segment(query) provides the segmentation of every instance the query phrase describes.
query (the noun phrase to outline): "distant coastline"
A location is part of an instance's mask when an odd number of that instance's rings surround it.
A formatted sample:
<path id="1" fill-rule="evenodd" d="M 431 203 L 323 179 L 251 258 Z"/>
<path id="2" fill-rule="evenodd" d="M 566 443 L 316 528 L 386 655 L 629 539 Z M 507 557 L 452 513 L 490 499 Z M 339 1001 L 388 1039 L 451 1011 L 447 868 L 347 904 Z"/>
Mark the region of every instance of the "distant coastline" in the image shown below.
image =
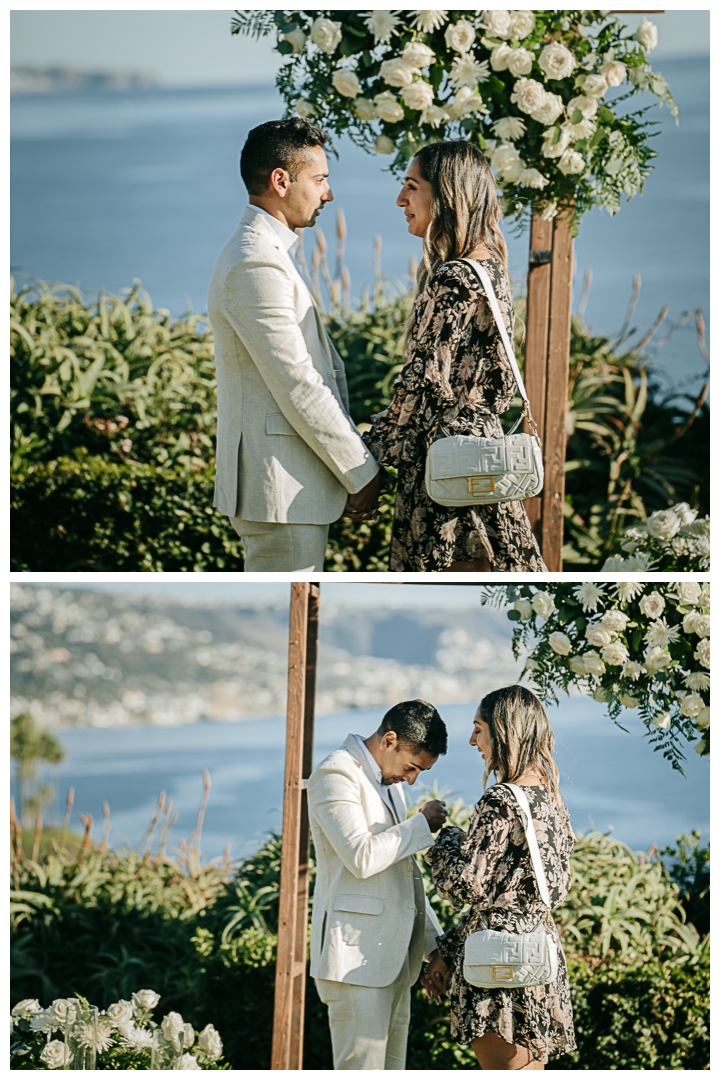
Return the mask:
<path id="1" fill-rule="evenodd" d="M 141 72 L 93 72 L 62 66 L 39 66 L 23 65 L 10 68 L 10 96 L 73 93 L 85 91 L 121 91 L 157 88 L 157 81 L 152 74 Z"/>

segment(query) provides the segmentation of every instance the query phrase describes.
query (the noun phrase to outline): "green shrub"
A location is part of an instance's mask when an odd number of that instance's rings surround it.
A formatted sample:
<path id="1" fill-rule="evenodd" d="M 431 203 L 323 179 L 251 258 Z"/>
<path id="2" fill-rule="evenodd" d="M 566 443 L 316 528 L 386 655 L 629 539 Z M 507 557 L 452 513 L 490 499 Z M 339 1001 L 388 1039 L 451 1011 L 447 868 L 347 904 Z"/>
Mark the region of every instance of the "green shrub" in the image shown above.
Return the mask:
<path id="1" fill-rule="evenodd" d="M 280 839 L 273 833 L 258 851 L 235 866 L 219 859 L 206 866 L 198 857 L 199 837 L 178 856 L 84 848 L 72 856 L 58 848 L 40 860 L 16 859 L 13 869 L 11 964 L 12 1003 L 29 996 L 48 1001 L 81 993 L 103 1007 L 141 987 L 155 988 L 162 996 L 161 1011 L 177 1010 L 198 1029 L 211 1022 L 222 1034 L 226 1058 L 234 1069 L 268 1069 L 270 1062 L 279 889 Z M 702 940 L 683 920 L 679 888 L 657 859 L 641 856 L 608 837 L 593 833 L 580 838 L 571 863 L 575 885 L 566 904 L 557 913 L 570 968 L 578 1051 L 551 1061 L 549 1068 L 703 1068 L 708 1060 L 708 937 Z M 413 994 L 408 1069 L 475 1068 L 473 1051 L 450 1040 L 448 1006 L 428 1002 L 417 987 Z M 305 1023 L 305 1069 L 333 1068 L 326 1012 L 308 978 Z M 443 926 L 456 918 L 447 902 L 439 899 L 426 873 L 426 889 Z M 466 825 L 470 809 L 459 799 L 450 806 L 450 821 Z"/>

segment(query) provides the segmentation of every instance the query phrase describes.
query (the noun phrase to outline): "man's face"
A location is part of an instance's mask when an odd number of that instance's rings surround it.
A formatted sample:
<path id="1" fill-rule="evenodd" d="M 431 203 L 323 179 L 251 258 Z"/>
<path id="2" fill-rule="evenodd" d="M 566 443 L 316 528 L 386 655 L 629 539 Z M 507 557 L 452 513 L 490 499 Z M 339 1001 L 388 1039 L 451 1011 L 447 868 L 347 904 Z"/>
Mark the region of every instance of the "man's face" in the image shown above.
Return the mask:
<path id="1" fill-rule="evenodd" d="M 426 751 L 419 751 L 414 749 L 407 743 L 400 742 L 393 731 L 384 733 L 376 759 L 382 771 L 382 784 L 388 786 L 395 783 L 405 782 L 412 786 L 421 772 L 430 769 L 438 759 Z"/>
<path id="2" fill-rule="evenodd" d="M 283 202 L 283 211 L 289 227 L 293 229 L 313 227 L 324 204 L 333 201 L 333 194 L 328 183 L 328 168 L 326 156 L 322 148 L 316 146 L 308 148 L 303 157 L 302 163 L 295 172 L 296 179 L 288 184 Z"/>

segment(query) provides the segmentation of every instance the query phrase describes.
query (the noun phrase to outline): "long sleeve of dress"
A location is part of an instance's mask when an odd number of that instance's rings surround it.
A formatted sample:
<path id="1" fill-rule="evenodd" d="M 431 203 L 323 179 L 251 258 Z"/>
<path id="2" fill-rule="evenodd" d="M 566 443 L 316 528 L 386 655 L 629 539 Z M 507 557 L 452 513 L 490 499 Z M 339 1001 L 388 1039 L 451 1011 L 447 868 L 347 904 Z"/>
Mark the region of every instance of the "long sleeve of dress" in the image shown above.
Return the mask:
<path id="1" fill-rule="evenodd" d="M 491 904 L 502 889 L 505 875 L 501 865 L 513 825 L 506 803 L 486 798 L 478 804 L 466 836 L 459 828 L 444 828 L 424 857 L 426 864 L 430 867 L 434 883 L 439 893 L 450 901 L 458 911 L 465 905 Z"/>

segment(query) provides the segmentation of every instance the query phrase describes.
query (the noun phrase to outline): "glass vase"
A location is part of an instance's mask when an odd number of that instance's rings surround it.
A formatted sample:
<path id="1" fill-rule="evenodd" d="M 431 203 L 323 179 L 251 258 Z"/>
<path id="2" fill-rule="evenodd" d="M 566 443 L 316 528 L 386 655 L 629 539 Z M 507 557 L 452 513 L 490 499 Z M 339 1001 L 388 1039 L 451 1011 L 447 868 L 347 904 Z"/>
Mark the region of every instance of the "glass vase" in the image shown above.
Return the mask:
<path id="1" fill-rule="evenodd" d="M 96 1070 L 98 1013 L 98 1008 L 72 998 L 67 1006 L 64 1031 L 65 1035 L 65 1070 Z"/>
<path id="2" fill-rule="evenodd" d="M 151 1070 L 173 1070 L 177 1068 L 183 1053 L 184 1035 L 183 1031 L 178 1032 L 173 1039 L 167 1039 L 160 1027 L 156 1028 L 153 1033 L 151 1060 Z"/>

